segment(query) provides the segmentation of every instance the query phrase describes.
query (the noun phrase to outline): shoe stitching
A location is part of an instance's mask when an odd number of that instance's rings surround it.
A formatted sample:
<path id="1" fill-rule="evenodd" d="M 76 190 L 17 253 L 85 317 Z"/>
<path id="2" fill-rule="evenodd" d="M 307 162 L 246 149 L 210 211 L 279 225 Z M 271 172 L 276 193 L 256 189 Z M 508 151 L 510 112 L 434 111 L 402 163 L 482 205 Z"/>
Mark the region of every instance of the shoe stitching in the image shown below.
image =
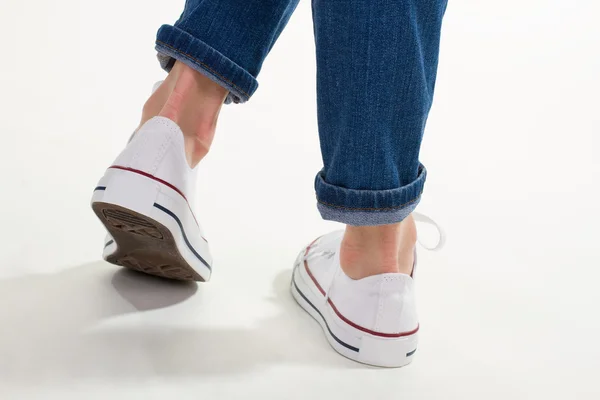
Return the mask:
<path id="1" fill-rule="evenodd" d="M 418 201 L 422 194 L 422 191 L 417 196 L 417 197 L 410 201 L 398 206 L 383 208 L 368 208 L 350 207 L 331 204 L 321 200 L 317 198 L 317 201 L 321 204 L 329 207 L 347 210 L 354 211 L 378 211 L 397 210 L 405 207 L 410 205 L 415 202 Z"/>
<path id="2" fill-rule="evenodd" d="M 382 296 L 383 288 L 385 280 L 381 280 L 379 287 L 378 302 L 378 309 L 377 314 L 375 320 L 375 325 L 374 330 L 379 332 L 380 328 L 380 322 L 382 318 L 384 305 L 384 296 Z"/>

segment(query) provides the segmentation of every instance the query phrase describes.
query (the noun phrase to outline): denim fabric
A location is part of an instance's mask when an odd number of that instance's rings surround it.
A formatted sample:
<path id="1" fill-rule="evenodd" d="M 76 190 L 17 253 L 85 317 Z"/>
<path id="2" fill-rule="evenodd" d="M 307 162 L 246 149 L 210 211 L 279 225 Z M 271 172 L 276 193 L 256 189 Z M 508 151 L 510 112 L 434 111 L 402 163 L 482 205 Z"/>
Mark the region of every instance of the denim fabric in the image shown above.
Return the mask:
<path id="1" fill-rule="evenodd" d="M 187 0 L 182 14 L 174 26 L 164 25 L 158 30 L 156 46 L 161 64 L 167 71 L 172 67 L 174 60 L 178 60 L 199 71 L 230 91 L 227 102 L 243 103 L 249 99 L 259 85 L 256 79 L 264 60 L 282 31 L 300 0 Z"/>
<path id="2" fill-rule="evenodd" d="M 432 103 L 437 67 L 441 25 L 447 0 L 313 0 L 313 18 L 317 57 L 317 89 L 319 133 L 324 166 L 315 179 L 318 208 L 323 218 L 353 225 L 379 225 L 399 222 L 412 212 L 420 200 L 426 177 L 426 170 L 419 160 L 420 146 L 427 117 Z M 230 91 L 230 101 L 243 102 L 249 99 L 257 87 L 256 79 L 263 62 L 297 5 L 297 0 L 188 0 L 180 20 L 173 26 L 164 25 L 158 32 L 157 47 L 164 67 L 168 69 L 175 58 L 203 73 Z"/>

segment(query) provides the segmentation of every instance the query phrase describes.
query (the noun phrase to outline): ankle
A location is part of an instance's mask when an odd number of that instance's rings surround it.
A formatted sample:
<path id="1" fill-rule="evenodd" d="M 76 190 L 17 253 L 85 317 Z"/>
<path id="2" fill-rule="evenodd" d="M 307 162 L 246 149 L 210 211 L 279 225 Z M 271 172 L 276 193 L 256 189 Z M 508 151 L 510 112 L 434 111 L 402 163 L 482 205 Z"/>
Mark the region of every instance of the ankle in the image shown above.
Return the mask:
<path id="1" fill-rule="evenodd" d="M 228 91 L 203 75 L 182 63 L 176 62 L 166 79 L 147 101 L 143 108 L 142 124 L 151 118 L 157 116 L 166 117 L 179 125 L 185 137 L 186 159 L 193 169 L 206 155 L 210 149 L 215 133 L 219 113 Z"/>
<path id="2" fill-rule="evenodd" d="M 414 261 L 414 249 L 416 242 L 416 228 L 413 218 L 410 216 L 400 223 L 388 225 L 363 227 L 347 226 L 341 246 L 340 253 L 340 262 L 343 270 L 351 279 L 360 279 L 370 276 L 385 273 L 398 273 L 411 274 Z"/>

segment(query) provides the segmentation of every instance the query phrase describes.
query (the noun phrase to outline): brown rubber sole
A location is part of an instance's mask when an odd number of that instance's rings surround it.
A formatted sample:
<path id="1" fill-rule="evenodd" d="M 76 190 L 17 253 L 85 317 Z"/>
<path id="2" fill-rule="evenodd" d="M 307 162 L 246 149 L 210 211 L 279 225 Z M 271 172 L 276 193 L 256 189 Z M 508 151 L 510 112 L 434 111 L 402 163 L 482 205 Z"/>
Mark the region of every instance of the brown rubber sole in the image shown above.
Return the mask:
<path id="1" fill-rule="evenodd" d="M 107 229 L 117 245 L 117 250 L 105 259 L 110 263 L 152 275 L 164 278 L 187 281 L 205 281 L 202 277 L 187 263 L 178 250 L 173 236 L 167 227 L 146 216 L 117 205 L 101 202 L 95 202 L 91 205 L 95 213 Z"/>

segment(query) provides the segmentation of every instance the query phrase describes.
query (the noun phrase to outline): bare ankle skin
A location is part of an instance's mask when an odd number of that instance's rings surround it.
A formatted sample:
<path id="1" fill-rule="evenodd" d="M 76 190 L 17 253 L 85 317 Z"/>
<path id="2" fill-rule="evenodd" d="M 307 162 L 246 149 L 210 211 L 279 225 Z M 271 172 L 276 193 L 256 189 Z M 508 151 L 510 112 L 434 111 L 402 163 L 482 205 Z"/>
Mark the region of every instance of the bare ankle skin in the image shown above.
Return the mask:
<path id="1" fill-rule="evenodd" d="M 411 274 L 414 262 L 414 249 L 417 239 L 416 227 L 413 217 L 409 216 L 400 223 L 380 226 L 347 226 L 341 246 L 340 253 L 340 262 L 343 271 L 352 279 L 360 279 L 370 276 L 385 273 L 398 273 Z"/>
<path id="2" fill-rule="evenodd" d="M 144 104 L 140 126 L 153 117 L 160 116 L 168 118 L 178 124 L 185 136 L 186 157 L 190 167 L 194 168 L 207 154 L 214 138 L 219 113 L 227 95 L 227 90 L 181 62 L 176 62 L 166 79 Z"/>

